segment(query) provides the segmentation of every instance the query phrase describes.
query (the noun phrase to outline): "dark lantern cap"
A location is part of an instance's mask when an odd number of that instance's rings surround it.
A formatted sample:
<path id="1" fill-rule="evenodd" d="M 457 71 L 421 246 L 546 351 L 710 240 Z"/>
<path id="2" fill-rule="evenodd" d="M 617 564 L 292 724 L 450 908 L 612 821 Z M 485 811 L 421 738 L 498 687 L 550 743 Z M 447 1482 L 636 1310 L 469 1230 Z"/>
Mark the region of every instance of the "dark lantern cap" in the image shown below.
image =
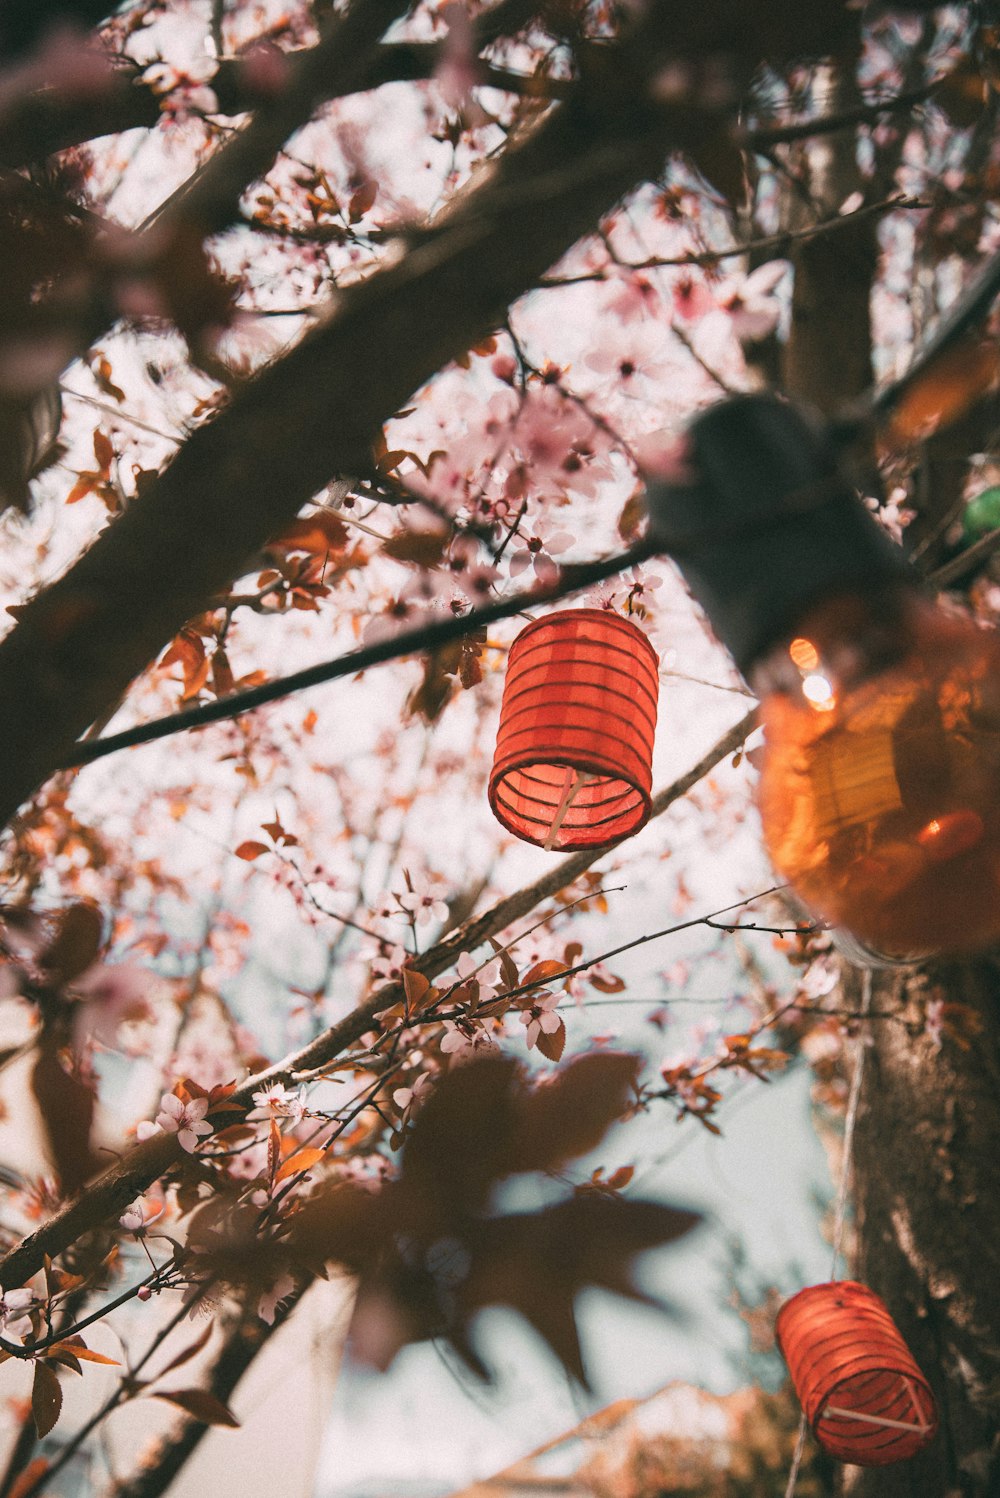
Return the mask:
<path id="1" fill-rule="evenodd" d="M 920 585 L 904 554 L 872 516 L 840 469 L 835 448 L 823 425 L 809 413 L 770 394 L 750 394 L 722 401 L 696 417 L 688 428 L 685 461 L 691 480 L 650 483 L 647 493 L 652 538 L 677 562 L 691 591 L 744 676 L 771 647 L 794 632 L 803 615 L 825 598 L 903 584 Z"/>

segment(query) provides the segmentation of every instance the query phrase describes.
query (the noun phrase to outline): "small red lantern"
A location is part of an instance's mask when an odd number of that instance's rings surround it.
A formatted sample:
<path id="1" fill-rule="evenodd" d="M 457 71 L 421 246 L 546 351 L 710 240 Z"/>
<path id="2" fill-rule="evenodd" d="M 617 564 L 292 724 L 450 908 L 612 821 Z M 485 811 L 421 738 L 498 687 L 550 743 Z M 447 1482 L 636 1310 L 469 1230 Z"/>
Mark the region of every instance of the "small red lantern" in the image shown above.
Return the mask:
<path id="1" fill-rule="evenodd" d="M 629 619 L 593 608 L 555 612 L 528 625 L 516 638 L 510 650 L 489 797 L 494 813 L 507 829 L 544 848 L 569 851 L 607 845 L 640 829 L 651 813 L 651 763 L 658 697 L 658 657 L 643 632 Z"/>
<path id="2" fill-rule="evenodd" d="M 798 1396 L 819 1444 L 837 1460 L 861 1466 L 880 1466 L 906 1460 L 925 1448 L 936 1434 L 938 1422 L 934 1396 L 881 1299 L 868 1288 L 851 1280 L 820 1284 L 801 1291 L 782 1306 L 776 1322 L 776 1338 L 787 1363 Z"/>

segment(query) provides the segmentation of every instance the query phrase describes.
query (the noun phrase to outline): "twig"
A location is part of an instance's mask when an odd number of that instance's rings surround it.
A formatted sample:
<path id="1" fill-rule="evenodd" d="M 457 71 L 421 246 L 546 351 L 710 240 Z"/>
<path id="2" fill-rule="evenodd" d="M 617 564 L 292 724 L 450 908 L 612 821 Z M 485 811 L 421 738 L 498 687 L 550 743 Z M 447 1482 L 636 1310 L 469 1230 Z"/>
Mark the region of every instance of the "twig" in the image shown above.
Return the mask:
<path id="1" fill-rule="evenodd" d="M 591 562 L 563 567 L 557 582 L 515 594 L 460 616 L 453 616 L 418 627 L 303 670 L 198 707 L 169 715 L 87 743 L 79 742 L 56 769 L 67 769 L 81 766 L 120 750 L 232 718 L 262 705 L 319 684 L 344 677 L 400 657 L 434 649 L 465 636 L 483 626 L 567 596 L 650 558 L 656 549 L 651 541 L 643 540 L 622 553 Z"/>
<path id="2" fill-rule="evenodd" d="M 9 1289 L 22 1284 L 41 1268 L 47 1254 L 52 1259 L 85 1232 L 114 1216 L 172 1167 L 180 1153 L 176 1135 L 159 1134 L 135 1146 L 75 1199 L 12 1249 L 0 1262 L 0 1283 Z M 610 851 L 607 847 L 587 850 L 562 858 L 552 871 L 500 901 L 481 916 L 471 918 L 413 961 L 414 970 L 431 979 L 451 967 L 461 952 L 475 949 L 535 908 L 543 900 L 567 887 Z M 273 1083 L 294 1081 L 296 1075 L 328 1065 L 371 1029 L 378 1013 L 406 1000 L 401 982 L 382 986 L 349 1015 L 300 1050 L 242 1083 L 230 1100 L 250 1108 L 253 1094 Z M 756 724 L 756 711 L 746 714 L 713 745 L 690 770 L 656 794 L 651 815 L 657 817 L 743 743 Z"/>

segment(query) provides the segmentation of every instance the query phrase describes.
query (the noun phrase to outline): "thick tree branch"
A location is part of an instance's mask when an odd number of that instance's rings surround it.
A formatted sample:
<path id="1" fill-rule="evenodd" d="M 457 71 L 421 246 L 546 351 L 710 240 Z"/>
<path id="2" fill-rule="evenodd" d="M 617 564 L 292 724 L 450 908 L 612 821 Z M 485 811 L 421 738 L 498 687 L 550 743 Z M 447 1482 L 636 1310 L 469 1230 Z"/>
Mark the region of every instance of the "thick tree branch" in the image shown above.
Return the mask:
<path id="1" fill-rule="evenodd" d="M 309 120 L 319 104 L 334 95 L 350 93 L 363 86 L 376 46 L 390 25 L 408 10 L 408 0 L 354 0 L 348 11 L 330 26 L 318 45 L 295 55 L 280 93 L 258 107 L 251 121 L 210 158 L 205 167 L 188 180 L 149 221 L 149 227 L 169 221 L 194 224 L 207 235 L 227 228 L 237 216 L 240 198 L 252 182 L 267 172 L 284 143 Z"/>
<path id="2" fill-rule="evenodd" d="M 271 535 L 288 523 L 306 501 L 337 473 L 365 471 L 375 434 L 426 378 L 502 321 L 508 307 L 624 193 L 660 170 L 668 147 L 684 145 L 711 122 L 691 109 L 656 109 L 643 103 L 650 38 L 640 32 L 631 49 L 616 53 L 593 83 L 561 106 L 518 149 L 508 152 L 484 186 L 463 196 L 444 218 L 440 236 L 343 295 L 334 317 L 241 391 L 220 418 L 195 432 L 166 471 L 53 587 L 26 607 L 20 622 L 0 647 L 0 699 L 6 726 L 0 753 L 0 819 L 4 820 L 70 752 L 75 741 L 184 624 L 231 584 Z"/>
<path id="3" fill-rule="evenodd" d="M 0 744 L 0 821 L 5 821 L 177 631 L 231 583 L 259 550 L 332 476 L 367 470 L 374 436 L 422 382 L 504 320 L 509 305 L 634 186 L 658 174 L 669 151 L 689 151 L 729 117 L 727 100 L 703 109 L 697 88 L 678 101 L 650 97 L 666 60 L 680 52 L 694 60 L 715 55 L 720 24 L 729 29 L 740 67 L 748 79 L 761 57 L 821 49 L 844 28 L 841 12 L 797 11 L 793 28 L 782 0 L 762 0 L 749 28 L 741 1 L 655 0 L 634 32 L 621 43 L 578 49 L 579 85 L 525 140 L 505 153 L 483 185 L 463 193 L 440 219 L 440 233 L 405 258 L 344 293 L 332 318 L 243 389 L 219 418 L 194 433 L 168 468 L 64 577 L 26 607 L 18 625 L 0 647 L 0 704 L 6 729 Z M 207 187 L 192 187 L 188 200 L 218 220 L 223 199 L 238 192 L 237 174 L 213 165 Z M 504 0 L 490 15 L 507 15 L 526 0 Z M 357 19 L 363 35 L 374 36 L 378 24 Z M 384 19 L 388 0 L 364 14 Z"/>
<path id="4" fill-rule="evenodd" d="M 51 90 L 30 93 L 8 105 L 0 119 L 0 167 L 18 168 L 41 162 L 45 157 L 104 136 L 138 128 L 151 129 L 160 121 L 162 98 L 132 70 L 122 69 L 120 78 L 106 94 L 96 99 L 68 100 Z M 436 43 L 401 42 L 383 44 L 370 53 L 355 79 L 332 79 L 322 87 L 325 101 L 378 88 L 388 83 L 426 80 L 433 76 L 441 51 Z M 272 95 L 262 93 L 243 57 L 223 58 L 211 84 L 219 105 L 216 116 L 231 117 L 251 113 L 268 104 Z M 485 63 L 481 75 L 482 84 L 515 94 L 555 99 L 566 97 L 572 86 L 564 80 L 548 79 Z M 306 50 L 289 56 L 293 63 L 306 57 Z"/>
<path id="5" fill-rule="evenodd" d="M 46 1255 L 53 1258 L 85 1233 L 118 1216 L 125 1207 L 167 1171 L 180 1154 L 176 1134 L 160 1134 L 136 1145 L 79 1196 L 0 1260 L 0 1283 L 7 1289 L 23 1284 L 42 1267 Z M 415 970 L 432 979 L 453 965 L 461 951 L 472 951 L 574 881 L 611 850 L 600 847 L 561 858 L 551 872 L 500 901 L 480 916 L 472 917 L 413 962 Z M 231 1100 L 250 1107 L 253 1093 L 277 1081 L 286 1081 L 329 1065 L 372 1028 L 378 1013 L 404 1001 L 403 985 L 396 983 L 381 986 L 361 1005 L 298 1052 L 242 1083 Z M 677 779 L 654 797 L 652 815 L 658 817 L 744 742 L 756 723 L 755 709 L 726 732 L 687 773 Z"/>

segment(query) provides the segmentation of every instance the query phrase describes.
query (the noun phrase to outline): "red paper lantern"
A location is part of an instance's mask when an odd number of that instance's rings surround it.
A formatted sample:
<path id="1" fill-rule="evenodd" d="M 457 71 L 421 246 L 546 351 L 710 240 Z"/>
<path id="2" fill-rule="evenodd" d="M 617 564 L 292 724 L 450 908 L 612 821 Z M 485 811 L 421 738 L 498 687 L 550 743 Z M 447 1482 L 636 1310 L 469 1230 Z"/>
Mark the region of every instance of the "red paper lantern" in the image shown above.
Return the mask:
<path id="1" fill-rule="evenodd" d="M 598 847 L 625 837 L 642 826 L 651 814 L 651 763 L 658 694 L 658 657 L 644 634 L 630 619 L 596 609 L 580 609 L 554 613 L 531 623 L 517 636 L 510 650 L 495 757 L 489 785 L 490 804 L 502 825 L 526 840 L 549 849 L 570 850 Z"/>
<path id="2" fill-rule="evenodd" d="M 867 1287 L 853 1281 L 839 1281 L 806 1288 L 787 1301 L 778 1314 L 775 1333 L 798 1396 L 820 1446 L 840 1461 L 862 1466 L 880 1466 L 906 1460 L 925 1448 L 936 1434 L 938 1422 L 933 1394 L 881 1299 Z"/>

